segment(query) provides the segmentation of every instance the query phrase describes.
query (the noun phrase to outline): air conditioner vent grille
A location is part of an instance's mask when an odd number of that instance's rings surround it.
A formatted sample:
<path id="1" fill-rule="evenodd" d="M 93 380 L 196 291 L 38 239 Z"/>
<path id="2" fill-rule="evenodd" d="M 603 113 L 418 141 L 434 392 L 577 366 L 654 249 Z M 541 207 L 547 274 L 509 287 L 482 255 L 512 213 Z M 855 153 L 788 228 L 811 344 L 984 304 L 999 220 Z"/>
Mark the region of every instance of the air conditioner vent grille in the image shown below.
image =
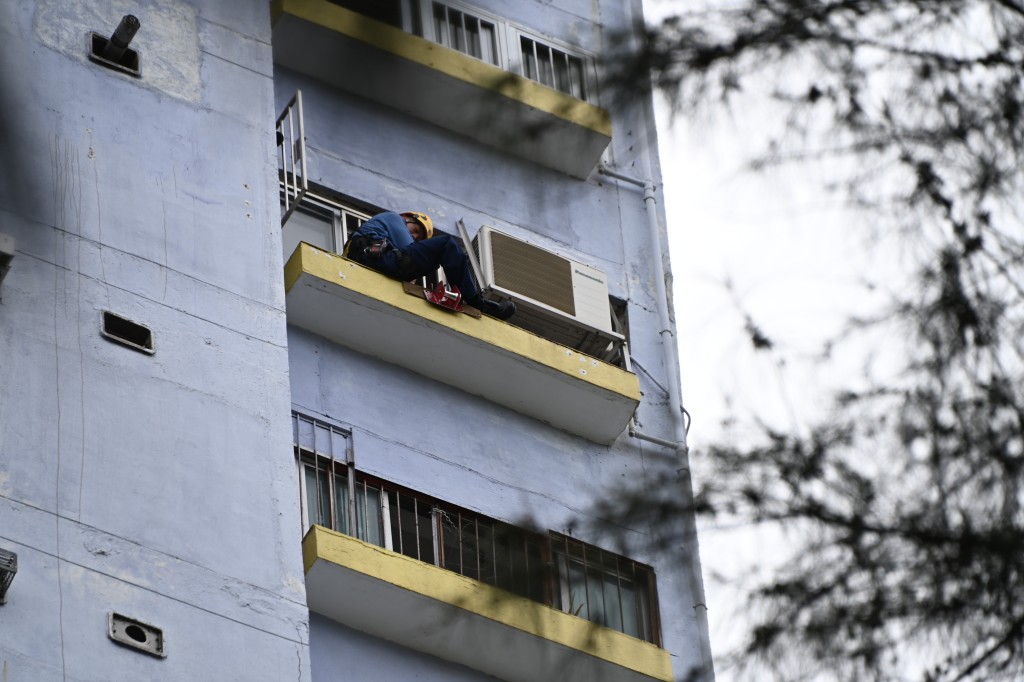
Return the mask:
<path id="1" fill-rule="evenodd" d="M 495 231 L 491 233 L 493 273 L 495 285 L 541 302 L 575 317 L 571 262 L 553 253 Z"/>

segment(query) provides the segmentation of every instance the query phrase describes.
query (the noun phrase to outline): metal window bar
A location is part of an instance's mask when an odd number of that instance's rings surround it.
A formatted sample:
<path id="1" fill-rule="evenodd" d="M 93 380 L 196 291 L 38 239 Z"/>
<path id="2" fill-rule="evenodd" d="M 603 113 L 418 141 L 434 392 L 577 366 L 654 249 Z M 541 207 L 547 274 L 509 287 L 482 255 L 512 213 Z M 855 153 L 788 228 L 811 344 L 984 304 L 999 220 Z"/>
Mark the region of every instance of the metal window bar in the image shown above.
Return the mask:
<path id="1" fill-rule="evenodd" d="M 523 75 L 530 79 L 580 99 L 586 99 L 587 95 L 583 59 L 524 36 L 520 36 Z"/>
<path id="2" fill-rule="evenodd" d="M 284 208 L 281 222 L 283 226 L 309 189 L 306 168 L 305 137 L 301 90 L 297 91 L 276 120 L 276 128 L 279 169 L 284 190 L 283 195 Z"/>
<path id="3" fill-rule="evenodd" d="M 354 465 L 348 433 L 338 428 L 297 412 L 292 412 L 293 438 L 299 470 L 300 491 L 303 495 L 303 531 L 314 523 L 347 533 L 348 520 L 354 516 L 346 505 L 350 507 L 353 496 L 349 481 L 353 480 L 346 468 Z M 344 449 L 344 464 L 334 454 Z"/>
<path id="4" fill-rule="evenodd" d="M 499 65 L 495 24 L 465 12 L 451 8 L 441 3 L 434 2 L 433 7 L 435 40 L 440 44 L 491 64 Z"/>
<path id="5" fill-rule="evenodd" d="M 349 461 L 348 476 L 339 473 L 333 457 L 312 453 L 305 455 L 304 464 L 315 466 L 319 510 L 324 486 L 333 509 L 327 515 L 335 529 L 417 559 L 484 582 L 658 645 L 657 611 L 652 571 L 635 561 L 557 533 L 544 536 L 448 505 L 355 472 Z M 346 524 L 332 511 L 341 505 L 333 493 L 337 486 L 349 487 L 350 522 Z"/>
<path id="6" fill-rule="evenodd" d="M 654 619 L 656 609 L 650 608 L 653 593 L 653 572 L 637 562 L 559 535 L 555 540 L 560 583 L 560 601 L 556 605 L 562 610 L 653 643 L 658 644 L 658 629 Z"/>

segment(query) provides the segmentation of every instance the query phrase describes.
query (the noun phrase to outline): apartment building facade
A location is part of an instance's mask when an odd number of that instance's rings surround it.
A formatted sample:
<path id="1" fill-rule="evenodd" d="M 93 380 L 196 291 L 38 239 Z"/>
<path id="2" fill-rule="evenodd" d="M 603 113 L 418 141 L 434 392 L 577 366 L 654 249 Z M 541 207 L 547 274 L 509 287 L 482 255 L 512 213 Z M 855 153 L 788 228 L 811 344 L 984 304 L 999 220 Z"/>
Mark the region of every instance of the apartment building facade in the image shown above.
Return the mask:
<path id="1" fill-rule="evenodd" d="M 81 7 L 53 0 L 17 1 L 1 9 L 4 108 L 0 122 L 11 180 L 0 191 L 0 267 L 0 588 L 0 658 L 4 679 L 200 679 L 669 680 L 712 676 L 693 518 L 677 519 L 682 545 L 652 548 L 652 528 L 601 518 L 598 500 L 635 491 L 663 467 L 683 471 L 675 495 L 690 495 L 671 307 L 666 291 L 665 223 L 651 101 L 618 102 L 601 85 L 600 60 L 643 15 L 639 0 L 497 2 L 275 0 L 271 3 L 101 0 Z M 494 298 L 516 301 L 519 313 L 507 322 L 428 301 L 444 274 L 405 284 L 343 257 L 345 239 L 364 221 L 380 211 L 419 211 L 430 215 L 438 232 L 464 237 L 477 276 Z"/>

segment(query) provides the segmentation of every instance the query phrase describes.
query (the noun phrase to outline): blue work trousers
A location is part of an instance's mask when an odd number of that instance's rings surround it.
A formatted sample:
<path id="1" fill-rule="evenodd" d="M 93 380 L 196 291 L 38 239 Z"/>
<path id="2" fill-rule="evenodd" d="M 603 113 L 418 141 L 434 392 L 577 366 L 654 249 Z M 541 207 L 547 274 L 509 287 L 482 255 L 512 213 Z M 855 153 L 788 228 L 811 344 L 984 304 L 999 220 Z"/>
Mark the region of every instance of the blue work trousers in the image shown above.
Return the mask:
<path id="1" fill-rule="evenodd" d="M 448 282 L 458 287 L 464 299 L 472 305 L 479 300 L 479 289 L 472 274 L 467 256 L 458 240 L 449 235 L 440 235 L 427 239 L 411 243 L 377 258 L 370 257 L 363 263 L 389 276 L 405 281 L 432 275 L 438 267 L 443 268 Z"/>

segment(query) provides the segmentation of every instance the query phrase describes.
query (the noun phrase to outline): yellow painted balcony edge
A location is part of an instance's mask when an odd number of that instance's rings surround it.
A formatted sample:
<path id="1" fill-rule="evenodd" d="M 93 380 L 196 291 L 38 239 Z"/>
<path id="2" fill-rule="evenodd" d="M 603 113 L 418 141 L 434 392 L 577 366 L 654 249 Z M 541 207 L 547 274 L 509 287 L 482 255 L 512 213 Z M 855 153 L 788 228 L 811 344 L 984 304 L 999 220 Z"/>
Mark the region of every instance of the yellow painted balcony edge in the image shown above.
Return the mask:
<path id="1" fill-rule="evenodd" d="M 276 22 L 281 15 L 287 13 L 440 72 L 455 79 L 489 90 L 610 138 L 612 134 L 611 118 L 609 112 L 599 107 L 456 51 L 323 0 L 274 0 L 271 4 L 272 24 Z"/>
<path id="2" fill-rule="evenodd" d="M 670 682 L 672 678 L 670 658 L 666 651 L 654 645 L 483 583 L 320 526 L 312 526 L 303 541 L 304 572 L 309 572 L 317 560 L 323 560 L 375 578 L 405 590 L 445 603 L 474 614 L 617 665 L 655 679 Z"/>
<path id="3" fill-rule="evenodd" d="M 616 393 L 636 402 L 640 400 L 639 382 L 636 375 L 565 346 L 542 338 L 530 332 L 486 316 L 477 319 L 467 315 L 448 312 L 424 300 L 405 293 L 401 283 L 345 258 L 302 242 L 289 259 L 285 268 L 285 291 L 289 292 L 303 273 L 355 292 L 484 342 L 513 354 L 530 359 L 566 376 Z"/>

